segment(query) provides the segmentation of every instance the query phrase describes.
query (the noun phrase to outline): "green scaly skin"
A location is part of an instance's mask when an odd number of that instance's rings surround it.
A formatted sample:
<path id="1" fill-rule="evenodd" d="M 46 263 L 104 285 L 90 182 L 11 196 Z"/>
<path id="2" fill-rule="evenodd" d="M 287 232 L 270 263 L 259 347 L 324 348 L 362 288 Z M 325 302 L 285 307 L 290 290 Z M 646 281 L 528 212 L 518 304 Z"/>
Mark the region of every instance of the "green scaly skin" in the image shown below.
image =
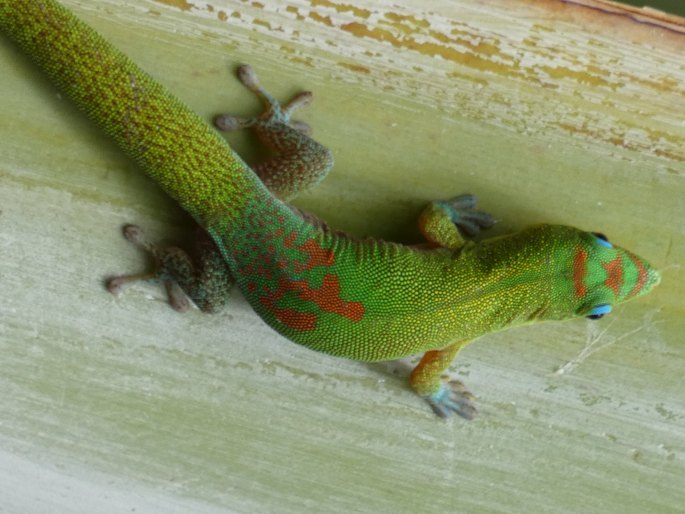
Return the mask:
<path id="1" fill-rule="evenodd" d="M 51 77 L 54 82 L 137 162 L 143 170 L 190 213 L 216 244 L 205 244 L 212 259 L 209 274 L 223 282 L 222 292 L 234 281 L 258 314 L 273 328 L 294 342 L 331 355 L 366 361 L 389 360 L 426 351 L 410 378 L 412 387 L 427 400 L 436 413 L 444 417 L 456 413 L 470 419 L 475 413 L 471 396 L 459 382 L 445 382 L 440 378 L 461 347 L 477 337 L 513 326 L 546 320 L 561 320 L 585 316 L 600 317 L 614 305 L 646 293 L 659 282 L 659 275 L 645 260 L 593 234 L 565 226 L 538 225 L 515 234 L 474 243 L 463 239 L 456 226 L 471 234 L 491 224 L 491 218 L 474 210 L 475 200 L 469 196 L 430 204 L 420 218 L 421 229 L 433 245 L 419 248 L 370 239 L 362 240 L 328 230 L 323 224 L 290 208 L 282 200 L 322 178 L 333 163 L 328 151 L 306 136 L 306 127 L 289 122 L 291 112 L 310 99 L 303 93 L 282 109 L 259 86 L 252 71 L 243 67 L 240 77 L 269 107 L 258 121 L 226 117 L 216 120 L 226 130 L 254 125 L 266 142 L 282 153 L 280 158 L 255 167 L 259 177 L 234 153 L 216 131 L 86 25 L 52 0 L 0 0 L 0 27 Z M 145 242 L 136 226 L 127 228 L 127 237 L 155 252 L 168 285 L 175 282 L 208 310 L 215 310 L 191 261 L 179 252 L 161 250 Z M 126 277 L 114 281 L 113 290 L 131 279 Z"/>

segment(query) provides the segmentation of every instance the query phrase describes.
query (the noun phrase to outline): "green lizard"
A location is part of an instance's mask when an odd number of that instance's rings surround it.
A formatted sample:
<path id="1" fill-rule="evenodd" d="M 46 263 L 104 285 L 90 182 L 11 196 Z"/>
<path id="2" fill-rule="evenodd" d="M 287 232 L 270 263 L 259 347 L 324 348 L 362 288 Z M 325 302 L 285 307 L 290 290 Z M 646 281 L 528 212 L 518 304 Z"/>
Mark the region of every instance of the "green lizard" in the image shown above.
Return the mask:
<path id="1" fill-rule="evenodd" d="M 603 316 L 616 304 L 645 294 L 659 282 L 659 275 L 645 260 L 608 242 L 605 236 L 566 226 L 538 225 L 511 235 L 475 242 L 464 239 L 457 227 L 469 235 L 493 224 L 489 216 L 474 210 L 475 199 L 468 195 L 431 203 L 418 220 L 429 245 L 407 246 L 374 239 L 359 239 L 328 229 L 325 224 L 288 206 L 283 200 L 323 178 L 333 164 L 330 152 L 307 136 L 307 126 L 290 122 L 291 113 L 310 99 L 304 92 L 283 108 L 260 87 L 250 67 L 241 68 L 241 80 L 266 103 L 266 113 L 251 121 L 223 115 L 216 123 L 225 130 L 251 126 L 281 155 L 251 169 L 233 152 L 217 132 L 105 40 L 53 0 L 0 0 L 0 27 L 154 180 L 189 212 L 207 234 L 199 245 L 205 256 L 199 266 L 180 250 L 159 248 L 146 242 L 137 226 L 126 227 L 127 238 L 153 252 L 160 266 L 155 273 L 167 282 L 172 303 L 180 310 L 184 305 L 179 286 L 205 311 L 217 310 L 231 284 L 235 282 L 254 309 L 272 327 L 292 341 L 332 355 L 365 361 L 389 360 L 426 352 L 409 377 L 412 388 L 443 418 L 455 413 L 470 419 L 475 413 L 472 396 L 459 382 L 444 380 L 442 375 L 462 347 L 475 338 L 513 326 L 540 321 Z M 119 277 L 109 284 L 114 291 L 137 277 Z"/>

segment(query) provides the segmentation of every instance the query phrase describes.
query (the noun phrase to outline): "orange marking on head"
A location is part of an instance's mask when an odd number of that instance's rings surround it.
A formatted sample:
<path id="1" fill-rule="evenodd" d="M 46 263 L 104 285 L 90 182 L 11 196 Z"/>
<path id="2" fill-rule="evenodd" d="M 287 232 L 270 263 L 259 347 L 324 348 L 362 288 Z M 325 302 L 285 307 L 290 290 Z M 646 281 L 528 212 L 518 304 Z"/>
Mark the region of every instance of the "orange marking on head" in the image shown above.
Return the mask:
<path id="1" fill-rule="evenodd" d="M 629 298 L 637 295 L 644 286 L 647 280 L 648 276 L 647 271 L 641 261 L 637 258 L 631 254 L 628 255 L 638 271 L 638 277 L 636 283 L 634 287 L 630 292 L 627 297 Z"/>
<path id="2" fill-rule="evenodd" d="M 619 295 L 621 287 L 623 283 L 623 269 L 621 257 L 616 257 L 615 259 L 603 265 L 607 275 L 604 285 L 611 289 L 617 297 Z"/>
<path id="3" fill-rule="evenodd" d="M 587 294 L 587 288 L 584 283 L 584 279 L 587 271 L 587 261 L 588 255 L 586 250 L 579 249 L 574 257 L 573 268 L 573 278 L 574 290 L 577 297 L 582 298 Z"/>

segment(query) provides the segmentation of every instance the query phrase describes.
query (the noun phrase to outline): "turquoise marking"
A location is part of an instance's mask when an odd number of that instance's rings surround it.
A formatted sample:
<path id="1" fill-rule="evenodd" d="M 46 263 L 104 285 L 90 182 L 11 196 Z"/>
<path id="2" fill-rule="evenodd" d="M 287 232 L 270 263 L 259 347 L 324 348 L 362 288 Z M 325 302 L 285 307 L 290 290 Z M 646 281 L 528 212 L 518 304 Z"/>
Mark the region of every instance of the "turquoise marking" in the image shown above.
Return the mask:
<path id="1" fill-rule="evenodd" d="M 590 311 L 588 315 L 591 316 L 602 316 L 611 312 L 613 307 L 609 304 L 602 304 L 595 307 Z"/>

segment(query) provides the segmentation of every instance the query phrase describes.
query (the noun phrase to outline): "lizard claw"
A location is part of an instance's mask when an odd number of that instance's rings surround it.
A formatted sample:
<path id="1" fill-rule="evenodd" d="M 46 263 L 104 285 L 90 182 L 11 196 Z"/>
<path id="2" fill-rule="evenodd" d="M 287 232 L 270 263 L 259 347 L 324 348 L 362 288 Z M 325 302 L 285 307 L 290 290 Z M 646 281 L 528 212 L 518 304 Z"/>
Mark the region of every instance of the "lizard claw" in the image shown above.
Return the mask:
<path id="1" fill-rule="evenodd" d="M 472 420 L 475 416 L 477 411 L 474 405 L 475 396 L 467 390 L 463 383 L 457 380 L 451 380 L 445 382 L 440 385 L 440 389 L 435 393 L 425 397 L 426 400 L 436 415 L 444 419 L 446 419 L 456 414 L 468 420 Z"/>
<path id="2" fill-rule="evenodd" d="M 161 250 L 155 245 L 148 241 L 141 228 L 135 225 L 129 224 L 123 228 L 124 237 L 130 242 L 152 256 L 154 263 L 152 270 L 148 272 L 113 277 L 107 280 L 106 287 L 111 293 L 117 295 L 129 284 L 144 281 L 162 281 L 166 289 L 170 305 L 179 312 L 185 312 L 191 307 L 187 297 L 177 283 L 168 273 L 164 264 L 164 254 L 175 256 L 175 253 L 182 254 L 182 250 L 175 248 Z"/>
<path id="3" fill-rule="evenodd" d="M 446 201 L 440 202 L 449 211 L 452 222 L 470 237 L 476 236 L 483 230 L 491 228 L 497 221 L 488 213 L 480 211 L 474 210 L 477 203 L 477 198 L 471 194 L 463 194 Z"/>
<path id="4" fill-rule="evenodd" d="M 275 122 L 279 122 L 288 125 L 292 128 L 306 135 L 310 135 L 312 131 L 310 126 L 303 122 L 291 121 L 291 115 L 297 110 L 311 103 L 313 96 L 311 92 L 307 91 L 301 92 L 293 97 L 290 101 L 282 105 L 260 85 L 256 73 L 250 65 L 241 65 L 237 71 L 239 80 L 262 101 L 265 108 L 264 112 L 259 116 L 250 118 L 244 118 L 227 114 L 220 114 L 214 117 L 214 125 L 221 131 L 234 131 L 245 128 L 254 127 L 267 127 Z"/>

